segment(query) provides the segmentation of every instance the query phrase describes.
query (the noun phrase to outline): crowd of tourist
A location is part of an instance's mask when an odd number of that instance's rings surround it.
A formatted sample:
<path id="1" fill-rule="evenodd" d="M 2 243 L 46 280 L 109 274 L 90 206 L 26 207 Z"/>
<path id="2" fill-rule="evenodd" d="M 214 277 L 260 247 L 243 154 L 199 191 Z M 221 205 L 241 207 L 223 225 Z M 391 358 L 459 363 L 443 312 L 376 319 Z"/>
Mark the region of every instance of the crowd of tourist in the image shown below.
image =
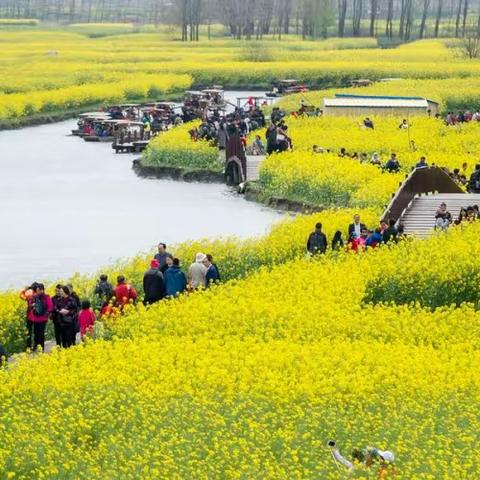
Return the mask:
<path id="1" fill-rule="evenodd" d="M 26 345 L 29 350 L 45 349 L 45 332 L 48 321 L 52 321 L 57 347 L 68 348 L 76 343 L 78 333 L 81 341 L 93 333 L 97 318 L 95 311 L 99 312 L 99 317 L 123 311 L 126 305 L 136 303 L 139 299 L 139 294 L 123 275 L 118 275 L 115 286 L 109 280 L 107 275 L 101 275 L 93 291 L 94 305 L 87 299 L 80 299 L 72 285 L 56 285 L 54 296 L 50 297 L 45 291 L 44 284 L 36 282 L 21 291 L 21 298 L 25 300 L 27 305 L 26 317 L 28 334 Z M 186 291 L 193 292 L 200 289 L 207 289 L 220 280 L 219 270 L 210 254 L 198 253 L 185 274 L 180 265 L 180 260 L 167 251 L 167 244 L 159 243 L 157 252 L 150 263 L 150 267 L 145 273 L 143 279 L 143 304 L 148 305 L 177 296 Z"/>
<path id="2" fill-rule="evenodd" d="M 444 119 L 446 125 L 453 126 L 458 125 L 456 124 L 463 123 L 473 121 L 480 121 L 480 113 L 478 110 L 473 113 L 472 114 L 469 110 L 463 111 L 462 110 L 457 113 L 451 112 L 453 111 L 448 112 Z"/>
<path id="3" fill-rule="evenodd" d="M 470 223 L 474 222 L 480 218 L 480 213 L 478 205 L 463 207 L 460 209 L 458 217 L 454 220 L 452 215 L 450 211 L 449 211 L 445 202 L 442 202 L 437 209 L 435 215 L 435 229 L 445 231 L 452 225 L 459 225 L 463 223 Z"/>
<path id="4" fill-rule="evenodd" d="M 317 223 L 313 232 L 309 235 L 306 247 L 308 253 L 312 255 L 325 254 L 329 248 L 333 251 L 346 250 L 357 252 L 370 248 L 375 248 L 383 243 L 396 242 L 403 236 L 403 230 L 401 226 L 395 227 L 396 222 L 393 220 L 387 221 L 381 221 L 377 227 L 369 228 L 361 221 L 360 215 L 354 215 L 353 221 L 348 227 L 346 241 L 343 239 L 341 231 L 336 231 L 330 243 L 325 233 L 323 232 L 321 223 Z"/>
<path id="5" fill-rule="evenodd" d="M 245 107 L 237 107 L 233 112 L 223 115 L 219 110 L 215 110 L 208 118 L 204 118 L 199 126 L 193 128 L 188 132 L 192 141 L 205 140 L 211 142 L 221 150 L 225 150 L 228 140 L 233 135 L 238 133 L 245 147 L 247 143 L 247 135 L 251 132 L 266 125 L 266 120 L 263 111 L 257 105 L 253 104 Z"/>

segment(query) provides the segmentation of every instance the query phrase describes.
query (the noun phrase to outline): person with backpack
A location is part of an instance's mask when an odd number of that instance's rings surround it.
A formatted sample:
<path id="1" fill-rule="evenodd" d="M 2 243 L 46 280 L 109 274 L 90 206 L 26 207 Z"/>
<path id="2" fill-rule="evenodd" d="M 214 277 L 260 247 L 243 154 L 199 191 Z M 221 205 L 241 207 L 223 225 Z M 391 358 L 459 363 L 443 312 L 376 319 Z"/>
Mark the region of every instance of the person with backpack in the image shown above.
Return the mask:
<path id="1" fill-rule="evenodd" d="M 315 231 L 311 233 L 308 239 L 307 244 L 307 251 L 312 255 L 325 254 L 327 247 L 327 239 L 326 235 L 322 231 L 322 223 L 317 223 L 315 227 Z"/>
<path id="2" fill-rule="evenodd" d="M 36 351 L 40 346 L 43 352 L 45 346 L 45 330 L 50 314 L 53 310 L 53 303 L 49 295 L 45 294 L 45 288 L 43 284 L 35 282 L 30 288 L 23 291 L 22 296 L 27 302 L 27 328 L 28 332 L 27 343 L 27 349 Z M 32 293 L 27 294 L 28 290 Z"/>
<path id="3" fill-rule="evenodd" d="M 94 294 L 97 298 L 98 297 L 102 308 L 105 303 L 108 304 L 113 296 L 113 286 L 108 280 L 108 275 L 102 274 L 99 279 L 95 287 Z"/>
<path id="4" fill-rule="evenodd" d="M 121 275 L 117 277 L 117 285 L 114 290 L 115 304 L 117 308 L 123 309 L 123 307 L 131 302 L 135 302 L 137 298 L 137 293 L 134 287 L 127 283 L 125 277 Z"/>

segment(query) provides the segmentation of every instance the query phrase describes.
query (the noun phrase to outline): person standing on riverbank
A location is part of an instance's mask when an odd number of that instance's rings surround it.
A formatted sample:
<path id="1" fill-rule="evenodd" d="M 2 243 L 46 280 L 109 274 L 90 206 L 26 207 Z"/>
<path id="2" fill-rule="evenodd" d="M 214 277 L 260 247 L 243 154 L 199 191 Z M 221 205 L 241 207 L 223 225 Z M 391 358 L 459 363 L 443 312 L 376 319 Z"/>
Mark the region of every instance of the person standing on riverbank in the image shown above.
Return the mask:
<path id="1" fill-rule="evenodd" d="M 62 286 L 60 291 L 61 297 L 59 302 L 57 303 L 56 310 L 60 318 L 60 323 L 61 343 L 63 348 L 68 348 L 72 346 L 75 335 L 75 327 L 76 317 L 78 313 L 78 307 L 76 299 L 72 297 L 70 289 L 66 286 Z"/>
<path id="2" fill-rule="evenodd" d="M 94 295 L 98 298 L 99 305 L 96 305 L 102 310 L 106 304 L 107 306 L 113 296 L 113 286 L 108 280 L 108 276 L 104 274 L 101 274 L 99 280 L 97 283 L 94 291 Z"/>
<path id="3" fill-rule="evenodd" d="M 166 295 L 169 297 L 174 297 L 182 293 L 186 290 L 187 286 L 187 280 L 185 274 L 181 271 L 180 266 L 180 262 L 178 258 L 168 259 L 168 264 L 171 264 L 165 272 L 164 277 L 165 281 Z"/>
<path id="4" fill-rule="evenodd" d="M 54 333 L 57 347 L 62 345 L 61 336 L 61 328 L 60 323 L 61 317 L 57 309 L 60 303 L 62 297 L 61 290 L 63 285 L 57 284 L 55 290 L 55 294 L 52 298 L 53 305 L 53 309 L 51 313 L 51 318 L 54 328 Z"/>
<path id="5" fill-rule="evenodd" d="M 163 275 L 168 267 L 166 263 L 166 261 L 168 257 L 173 260 L 173 255 L 168 252 L 167 249 L 167 245 L 164 243 L 159 243 L 158 246 L 158 252 L 159 253 L 155 254 L 154 258 L 159 264 L 159 269 Z"/>
<path id="6" fill-rule="evenodd" d="M 131 302 L 135 302 L 137 298 L 137 293 L 134 287 L 127 283 L 125 277 L 121 275 L 117 277 L 117 285 L 114 290 L 115 302 L 117 308 L 123 309 L 123 307 Z"/>
<path id="7" fill-rule="evenodd" d="M 188 273 L 188 280 L 190 285 L 193 290 L 195 290 L 201 287 L 205 287 L 206 283 L 206 278 L 207 268 L 203 263 L 207 258 L 205 254 L 201 253 L 197 253 L 196 257 L 194 262 L 190 265 Z"/>
<path id="8" fill-rule="evenodd" d="M 203 263 L 207 269 L 206 276 L 205 285 L 206 289 L 210 287 L 212 283 L 217 283 L 220 281 L 220 277 L 217 265 L 214 264 L 212 255 L 207 254 L 205 259 Z"/>
<path id="9" fill-rule="evenodd" d="M 144 304 L 146 305 L 155 303 L 159 301 L 164 298 L 165 294 L 165 289 L 164 276 L 159 269 L 159 262 L 155 259 L 151 261 L 150 268 L 144 275 L 143 281 L 144 297 Z"/>
<path id="10" fill-rule="evenodd" d="M 27 302 L 27 327 L 28 331 L 27 344 L 27 349 L 37 350 L 40 346 L 43 352 L 45 345 L 45 328 L 53 308 L 53 303 L 49 295 L 45 294 L 45 288 L 43 284 L 35 282 L 30 288 L 23 291 L 21 295 Z"/>
<path id="11" fill-rule="evenodd" d="M 78 316 L 79 330 L 82 341 L 84 340 L 87 334 L 92 332 L 95 324 L 96 318 L 95 314 L 91 308 L 90 300 L 83 300 L 81 304 L 81 310 Z"/>
<path id="12" fill-rule="evenodd" d="M 81 301 L 79 295 L 76 293 L 72 284 L 67 284 L 67 288 L 69 289 L 70 295 L 73 299 L 75 301 L 76 307 L 76 311 L 74 317 L 74 323 L 72 335 L 72 345 L 76 345 L 76 336 L 79 331 L 79 328 L 78 317 L 81 307 Z"/>

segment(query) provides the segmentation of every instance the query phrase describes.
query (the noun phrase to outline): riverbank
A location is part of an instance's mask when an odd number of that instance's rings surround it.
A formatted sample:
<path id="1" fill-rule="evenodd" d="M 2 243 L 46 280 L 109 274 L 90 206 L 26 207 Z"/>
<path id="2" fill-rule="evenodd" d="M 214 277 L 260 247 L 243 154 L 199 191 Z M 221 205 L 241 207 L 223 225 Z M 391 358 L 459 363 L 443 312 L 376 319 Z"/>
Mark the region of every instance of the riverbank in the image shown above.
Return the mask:
<path id="1" fill-rule="evenodd" d="M 60 110 L 49 112 L 41 112 L 28 116 L 12 119 L 0 119 L 0 131 L 7 130 L 14 130 L 20 128 L 31 126 L 38 126 L 56 123 L 74 118 L 81 114 L 87 112 L 102 110 L 106 105 L 100 101 L 70 109 Z M 167 101 L 179 101 L 181 97 L 178 92 L 161 96 Z M 146 103 L 154 101 L 158 101 L 158 98 L 146 98 L 135 100 L 135 103 Z"/>
<path id="2" fill-rule="evenodd" d="M 208 170 L 196 169 L 190 169 L 186 167 L 160 166 L 142 164 L 142 159 L 135 159 L 133 162 L 132 168 L 139 177 L 145 178 L 168 179 L 177 181 L 192 182 L 215 183 L 225 183 L 225 173 Z"/>
<path id="3" fill-rule="evenodd" d="M 141 158 L 133 160 L 132 168 L 136 175 L 142 178 L 169 179 L 177 181 L 190 182 L 213 183 L 225 183 L 225 177 L 224 173 L 209 170 L 195 169 L 190 169 L 182 167 L 143 165 Z M 327 209 L 325 207 L 297 200 L 289 199 L 267 194 L 257 182 L 248 182 L 242 187 L 237 187 L 237 191 L 242 194 L 247 201 L 254 202 L 271 208 L 289 213 L 300 213 L 304 214 L 317 213 Z"/>

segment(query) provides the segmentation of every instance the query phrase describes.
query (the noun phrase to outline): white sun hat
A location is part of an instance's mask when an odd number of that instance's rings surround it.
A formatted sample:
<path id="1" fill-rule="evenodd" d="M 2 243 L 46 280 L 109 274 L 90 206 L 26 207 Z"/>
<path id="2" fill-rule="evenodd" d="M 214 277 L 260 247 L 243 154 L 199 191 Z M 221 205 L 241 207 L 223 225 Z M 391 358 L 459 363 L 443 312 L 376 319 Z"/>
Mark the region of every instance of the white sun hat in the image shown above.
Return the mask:
<path id="1" fill-rule="evenodd" d="M 391 463 L 393 463 L 395 459 L 395 458 L 394 454 L 390 451 L 384 451 L 378 450 L 378 454 L 380 458 L 386 462 Z"/>

